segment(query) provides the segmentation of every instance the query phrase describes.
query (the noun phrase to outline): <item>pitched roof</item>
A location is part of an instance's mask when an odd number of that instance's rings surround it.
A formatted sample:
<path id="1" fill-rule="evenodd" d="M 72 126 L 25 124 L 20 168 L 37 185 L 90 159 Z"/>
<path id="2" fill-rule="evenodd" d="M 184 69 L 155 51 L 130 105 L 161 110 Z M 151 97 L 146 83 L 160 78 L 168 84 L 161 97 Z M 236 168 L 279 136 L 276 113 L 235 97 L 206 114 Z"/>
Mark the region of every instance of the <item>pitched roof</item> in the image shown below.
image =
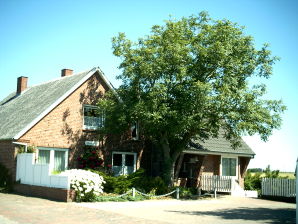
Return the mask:
<path id="1" fill-rule="evenodd" d="M 18 139 L 47 114 L 95 73 L 98 72 L 109 88 L 114 89 L 104 76 L 99 68 L 93 68 L 92 70 L 64 77 L 35 86 L 29 87 L 19 95 L 12 93 L 0 102 L 0 140 L 9 139 Z"/>
<path id="2" fill-rule="evenodd" d="M 189 146 L 184 152 L 188 153 L 211 154 L 236 154 L 245 156 L 249 156 L 253 157 L 255 154 L 249 146 L 241 139 L 241 146 L 234 149 L 231 145 L 230 141 L 227 140 L 224 136 L 224 132 L 222 129 L 219 131 L 219 135 L 218 138 L 211 138 L 207 140 L 203 141 L 199 140 L 193 140 L 189 145 Z"/>

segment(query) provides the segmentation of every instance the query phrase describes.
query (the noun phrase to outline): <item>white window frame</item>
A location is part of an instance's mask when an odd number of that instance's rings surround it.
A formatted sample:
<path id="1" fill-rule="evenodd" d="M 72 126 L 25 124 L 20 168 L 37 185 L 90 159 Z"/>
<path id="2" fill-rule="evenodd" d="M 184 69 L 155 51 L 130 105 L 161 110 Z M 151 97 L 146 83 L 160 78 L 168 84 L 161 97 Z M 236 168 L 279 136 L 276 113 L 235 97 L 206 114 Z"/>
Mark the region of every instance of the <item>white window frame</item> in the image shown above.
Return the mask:
<path id="1" fill-rule="evenodd" d="M 121 162 L 122 166 L 122 170 L 123 172 L 125 161 L 125 155 L 133 155 L 134 157 L 133 169 L 133 173 L 136 172 L 137 155 L 137 153 L 133 152 L 125 152 L 113 151 L 112 154 L 112 170 L 114 166 L 114 154 L 121 154 L 122 156 L 122 160 Z"/>
<path id="2" fill-rule="evenodd" d="M 55 153 L 55 151 L 64 151 L 65 153 L 65 170 L 69 169 L 68 168 L 68 163 L 69 149 L 61 148 L 53 148 L 41 147 L 37 147 L 38 150 L 37 150 L 39 154 L 39 150 L 45 150 L 50 151 L 50 155 L 49 166 L 51 171 L 55 170 L 54 169 Z M 37 155 L 37 162 L 38 160 L 38 156 L 40 155 Z"/>
<path id="3" fill-rule="evenodd" d="M 222 170 L 223 158 L 232 159 L 236 159 L 236 176 L 232 176 L 230 177 L 234 177 L 238 178 L 238 171 L 239 167 L 238 160 L 238 156 L 228 155 L 222 155 L 221 157 L 220 170 L 220 174 L 222 177 Z"/>
<path id="4" fill-rule="evenodd" d="M 93 105 L 84 104 L 83 107 L 83 129 L 86 130 L 96 130 L 103 126 L 104 121 L 105 117 L 104 119 L 104 114 L 100 117 L 97 118 L 101 119 L 101 124 L 97 126 L 91 126 L 85 125 L 85 115 L 84 117 L 85 112 L 85 108 L 89 108 L 87 107 L 94 109 L 98 109 L 98 107 Z"/>

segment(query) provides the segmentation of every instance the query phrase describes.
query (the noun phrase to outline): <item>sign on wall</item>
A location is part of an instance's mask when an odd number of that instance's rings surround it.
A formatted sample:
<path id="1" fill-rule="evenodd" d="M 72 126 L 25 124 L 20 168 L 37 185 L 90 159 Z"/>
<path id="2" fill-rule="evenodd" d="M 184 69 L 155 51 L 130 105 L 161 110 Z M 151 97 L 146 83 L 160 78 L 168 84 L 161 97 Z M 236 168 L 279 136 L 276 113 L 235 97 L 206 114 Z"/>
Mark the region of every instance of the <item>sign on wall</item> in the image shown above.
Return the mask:
<path id="1" fill-rule="evenodd" d="M 99 146 L 99 141 L 85 141 L 85 145 L 90 146 Z"/>

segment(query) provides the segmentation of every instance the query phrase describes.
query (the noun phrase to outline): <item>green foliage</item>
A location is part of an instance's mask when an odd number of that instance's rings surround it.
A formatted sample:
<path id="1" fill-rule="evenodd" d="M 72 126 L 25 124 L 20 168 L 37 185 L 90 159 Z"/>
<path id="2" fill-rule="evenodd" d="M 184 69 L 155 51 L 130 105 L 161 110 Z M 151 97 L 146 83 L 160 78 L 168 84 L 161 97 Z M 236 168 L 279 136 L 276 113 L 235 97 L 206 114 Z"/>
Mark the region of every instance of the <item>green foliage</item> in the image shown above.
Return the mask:
<path id="1" fill-rule="evenodd" d="M 97 169 L 101 168 L 103 164 L 103 160 L 99 155 L 99 150 L 93 147 L 89 146 L 85 146 L 84 149 L 84 153 L 77 158 L 78 162 L 78 167 L 81 169 L 89 168 L 90 169 Z"/>
<path id="2" fill-rule="evenodd" d="M 187 199 L 193 198 L 191 197 L 197 194 L 197 189 L 195 188 L 191 188 L 182 187 L 178 188 L 181 190 L 179 192 L 180 198 Z"/>
<path id="3" fill-rule="evenodd" d="M 244 189 L 247 190 L 261 190 L 261 180 L 262 176 L 261 178 L 262 173 L 261 172 L 255 173 L 253 176 L 252 173 L 249 171 L 248 170 L 244 179 Z"/>
<path id="4" fill-rule="evenodd" d="M 36 151 L 36 147 L 34 146 L 27 146 L 27 152 L 24 145 L 19 145 L 18 148 L 19 146 L 18 153 L 34 153 Z"/>
<path id="5" fill-rule="evenodd" d="M 149 198 L 139 195 L 134 196 L 136 197 L 132 197 L 132 195 L 128 195 L 121 197 L 115 197 L 118 195 L 106 195 L 108 196 L 102 195 L 104 196 L 97 196 L 94 200 L 94 201 L 99 202 L 103 202 L 112 201 L 117 202 L 134 201 L 142 201 L 147 199 Z"/>
<path id="6" fill-rule="evenodd" d="M 250 81 L 254 78 L 269 78 L 272 74 L 272 66 L 278 58 L 272 56 L 267 44 L 260 49 L 256 49 L 252 37 L 245 35 L 244 28 L 228 20 L 212 20 L 205 11 L 196 16 L 192 16 L 178 20 L 170 19 L 163 25 L 157 25 L 153 26 L 149 35 L 134 42 L 126 38 L 125 34 L 121 33 L 113 39 L 113 54 L 122 59 L 119 67 L 123 71 L 118 77 L 123 83 L 117 90 L 117 95 L 113 95 L 112 91 L 99 102 L 99 107 L 106 112 L 105 126 L 100 131 L 101 135 L 125 133 L 133 121 L 139 121 L 141 137 L 154 141 L 163 152 L 165 177 L 173 176 L 173 166 L 181 151 L 185 149 L 190 140 L 194 138 L 205 139 L 217 136 L 221 127 L 225 132 L 225 136 L 231 143 L 235 147 L 239 146 L 240 140 L 239 136 L 246 134 L 252 135 L 259 134 L 263 140 L 267 140 L 273 129 L 280 127 L 281 121 L 280 114 L 286 109 L 280 100 L 265 100 L 266 86 L 262 84 L 252 86 Z"/>
<path id="7" fill-rule="evenodd" d="M 270 178 L 278 178 L 279 176 L 279 170 L 275 170 L 271 171 L 270 166 L 269 164 L 264 171 L 265 175 L 265 177 Z"/>
<path id="8" fill-rule="evenodd" d="M 90 170 L 96 173 L 103 177 L 106 182 L 103 186 L 104 186 L 104 191 L 107 193 L 112 193 L 121 194 L 125 193 L 133 187 L 137 188 L 136 189 L 145 193 L 153 193 L 153 191 L 156 195 L 160 195 L 168 192 L 169 190 L 162 178 L 158 177 L 148 177 L 143 169 L 139 169 L 134 173 L 127 176 L 111 176 L 99 171 L 94 170 Z"/>
<path id="9" fill-rule="evenodd" d="M 52 175 L 56 175 L 61 174 L 62 171 L 57 170 L 53 170 L 51 173 Z"/>
<path id="10" fill-rule="evenodd" d="M 12 177 L 11 176 L 9 171 L 4 165 L 0 164 L 0 192 L 11 192 L 13 187 Z"/>
<path id="11" fill-rule="evenodd" d="M 264 171 L 265 172 L 260 172 L 252 173 L 251 170 L 248 170 L 244 179 L 244 186 L 245 190 L 256 190 L 260 191 L 261 190 L 261 186 L 262 178 L 287 178 L 285 177 L 280 177 L 279 174 L 279 170 L 275 170 L 271 171 L 270 166 L 269 164 Z"/>
<path id="12" fill-rule="evenodd" d="M 264 171 L 260 168 L 251 168 L 246 171 L 255 172 L 260 172 Z"/>

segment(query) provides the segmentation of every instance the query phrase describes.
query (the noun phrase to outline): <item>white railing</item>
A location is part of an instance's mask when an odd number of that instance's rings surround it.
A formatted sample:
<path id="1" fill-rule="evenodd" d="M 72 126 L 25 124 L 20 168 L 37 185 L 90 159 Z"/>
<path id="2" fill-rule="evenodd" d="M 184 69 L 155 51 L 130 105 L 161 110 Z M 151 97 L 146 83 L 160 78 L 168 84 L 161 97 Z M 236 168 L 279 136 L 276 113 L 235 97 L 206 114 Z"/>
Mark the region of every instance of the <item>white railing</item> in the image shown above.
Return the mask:
<path id="1" fill-rule="evenodd" d="M 17 155 L 17 170 L 16 181 L 20 181 L 21 184 L 26 184 L 30 185 L 50 187 L 66 189 L 70 189 L 70 180 L 68 176 L 56 175 L 51 175 L 52 170 L 50 165 L 48 164 L 36 164 L 35 161 L 35 154 L 33 153 L 22 153 Z"/>
<path id="2" fill-rule="evenodd" d="M 296 197 L 296 179 L 290 179 L 272 178 L 262 178 L 262 195 L 267 196 L 271 196 L 290 197 Z"/>
<path id="3" fill-rule="evenodd" d="M 232 190 L 233 185 L 234 177 L 226 176 L 220 176 L 216 175 L 210 176 L 206 175 L 202 175 L 201 178 L 201 189 L 205 191 L 213 191 L 215 190 L 219 192 L 231 192 Z"/>

